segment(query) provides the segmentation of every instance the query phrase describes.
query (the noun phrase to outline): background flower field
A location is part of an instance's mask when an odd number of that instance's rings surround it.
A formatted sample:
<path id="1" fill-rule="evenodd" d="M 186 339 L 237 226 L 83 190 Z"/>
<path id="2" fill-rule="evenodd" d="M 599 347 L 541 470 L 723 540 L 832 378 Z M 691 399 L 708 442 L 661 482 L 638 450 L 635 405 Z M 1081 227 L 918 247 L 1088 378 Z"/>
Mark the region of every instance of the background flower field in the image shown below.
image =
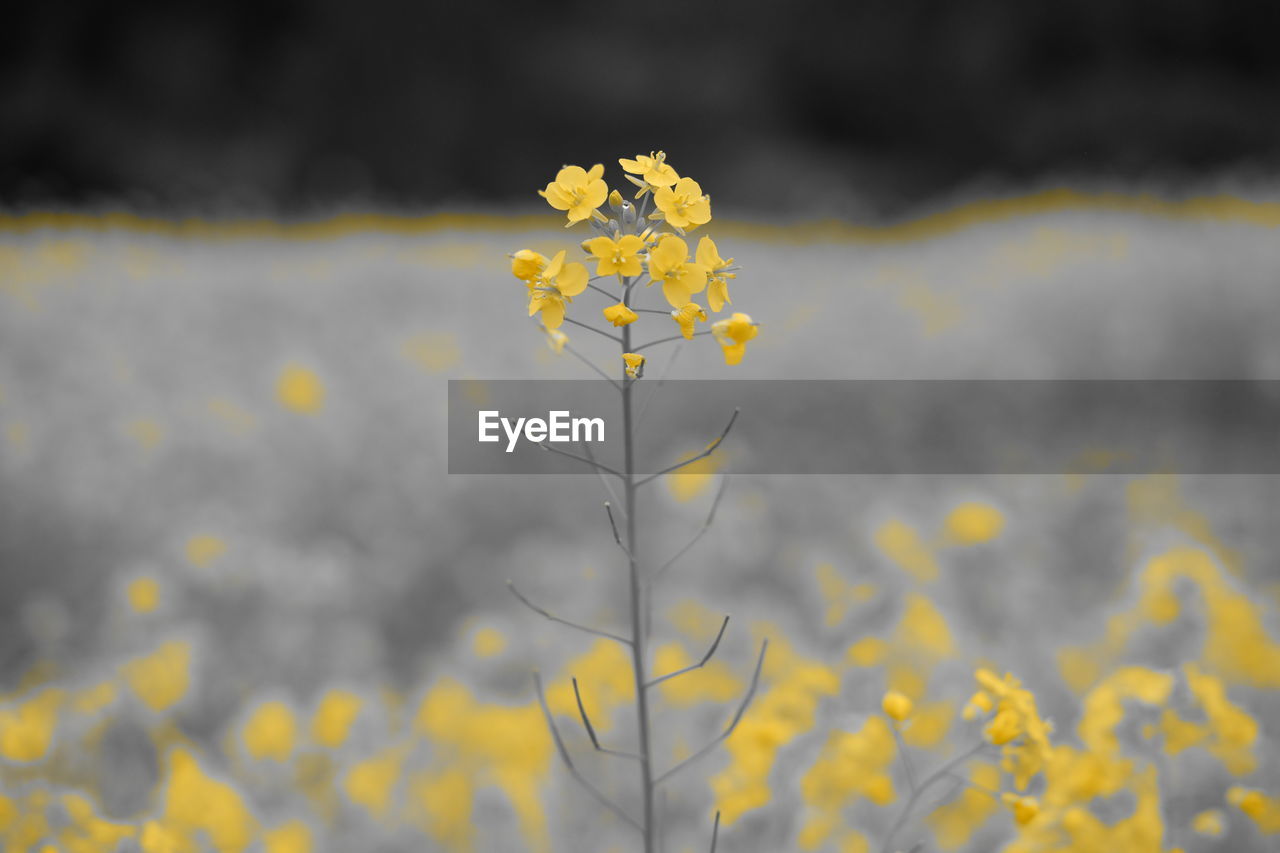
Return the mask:
<path id="1" fill-rule="evenodd" d="M 578 731 L 570 675 L 578 677 L 601 735 L 626 745 L 633 686 L 624 651 L 539 621 L 504 592 L 505 580 L 595 625 L 622 623 L 624 579 L 592 477 L 457 477 L 446 474 L 446 378 L 582 378 L 582 366 L 549 350 L 526 312 L 506 254 L 521 245 L 552 255 L 566 239 L 552 217 L 349 218 L 308 225 L 206 226 L 38 216 L 4 221 L 0 253 L 0 850 L 11 851 L 631 850 L 630 829 L 590 805 L 559 768 L 529 681 L 536 667 L 587 774 L 625 801 L 631 774 L 598 760 Z M 946 803 L 896 836 L 901 849 L 990 851 L 1270 851 L 1280 837 L 1280 581 L 1277 477 L 1105 476 L 1101 457 L 1059 477 L 733 477 L 712 528 L 655 603 L 654 662 L 661 672 L 699 657 L 727 612 L 733 621 L 711 667 L 660 689 L 657 755 L 673 761 L 714 735 L 745 688 L 759 638 L 772 642 L 756 702 L 726 745 L 672 785 L 662 807 L 669 851 L 705 850 L 716 808 L 721 809 L 720 850 L 875 850 L 906 799 L 909 784 L 879 700 L 892 687 L 915 702 L 902 733 L 917 769 L 935 767 L 977 742 L 984 726 L 963 716 L 978 667 L 1016 674 L 1052 723 L 1055 758 L 1027 784 L 1040 812 L 1026 821 L 983 789 L 1015 789 L 994 755 L 965 765 Z M 689 378 L 1280 378 L 1277 207 L 1229 200 L 1186 205 L 1054 195 L 972 206 L 889 229 L 717 222 L 717 245 L 745 267 L 737 283 L 762 331 L 731 374 L 716 347 L 681 346 L 671 373 Z M 646 518 L 651 550 L 676 550 L 698 527 L 716 490 L 713 472 L 667 478 Z M 584 353 L 607 352 L 565 327 Z M 576 298 L 596 310 L 607 303 L 589 291 Z"/>

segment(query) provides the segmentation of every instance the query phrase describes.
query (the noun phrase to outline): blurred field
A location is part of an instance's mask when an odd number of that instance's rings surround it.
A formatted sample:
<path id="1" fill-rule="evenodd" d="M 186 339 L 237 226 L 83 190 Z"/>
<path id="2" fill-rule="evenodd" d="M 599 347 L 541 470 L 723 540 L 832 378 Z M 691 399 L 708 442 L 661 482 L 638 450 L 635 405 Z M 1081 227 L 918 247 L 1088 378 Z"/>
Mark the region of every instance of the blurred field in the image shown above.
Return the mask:
<path id="1" fill-rule="evenodd" d="M 571 671 L 597 693 L 599 728 L 620 745 L 631 735 L 624 660 L 522 610 L 502 587 L 512 577 L 534 598 L 596 625 L 621 625 L 623 577 L 592 479 L 451 477 L 445 473 L 444 412 L 446 378 L 584 378 L 579 362 L 552 354 L 525 313 L 524 287 L 509 274 L 507 253 L 527 246 L 550 254 L 579 240 L 545 219 L 438 218 L 417 227 L 199 230 L 90 227 L 88 219 L 37 228 L 12 219 L 0 236 L 0 771 L 0 849 L 22 851 L 48 837 L 70 852 L 116 848 L 73 845 L 74 807 L 23 834 L 2 804 L 34 816 L 42 793 L 83 792 L 101 819 L 140 829 L 183 813 L 185 798 L 225 803 L 209 844 L 225 850 L 630 849 L 626 828 L 592 811 L 555 763 L 528 682 L 535 667 L 553 680 L 552 709 L 569 716 L 563 685 Z M 1261 728 L 1229 761 L 1200 743 L 1163 780 L 1174 798 L 1154 850 L 1275 850 L 1260 823 L 1221 802 L 1231 780 L 1280 793 L 1278 485 L 1275 477 L 1123 478 L 1081 472 L 1070 476 L 990 478 L 734 477 L 715 525 L 655 600 L 655 645 L 663 669 L 700 654 L 722 611 L 735 617 L 717 667 L 665 695 L 658 754 L 694 749 L 722 723 L 748 672 L 754 636 L 774 640 L 760 704 L 763 770 L 743 740 L 680 779 L 667 805 L 671 850 L 704 849 L 713 803 L 726 811 L 721 850 L 798 850 L 817 804 L 814 792 L 829 732 L 858 730 L 887 685 L 908 688 L 947 725 L 921 751 L 943 756 L 964 742 L 958 717 L 978 663 L 1019 674 L 1068 741 L 1081 717 L 1081 697 L 1124 663 L 1173 672 L 1196 661 Z M 945 216 L 935 227 L 878 232 L 713 222 L 709 232 L 745 269 L 732 286 L 733 306 L 763 323 L 740 368 L 731 371 L 706 337 L 681 346 L 670 375 L 685 378 L 1280 378 L 1279 246 L 1265 205 L 1261 216 L 1165 215 L 1104 205 L 1033 209 L 1015 217 Z M 660 485 L 643 521 L 655 557 L 675 551 L 700 524 L 712 490 L 690 480 Z M 850 794 L 837 819 L 877 839 L 894 811 Z M 1012 837 L 1007 815 L 984 818 L 956 847 L 985 852 Z M 589 772 L 625 799 L 630 775 L 597 762 L 571 737 Z M 1216 805 L 1229 815 L 1222 837 L 1196 835 L 1190 817 Z M 811 849 L 854 849 L 857 843 L 833 830 Z M 576 347 L 605 358 L 588 334 L 566 327 Z M 595 314 L 605 297 L 587 291 L 574 302 Z M 936 826 L 924 849 L 948 842 Z"/>

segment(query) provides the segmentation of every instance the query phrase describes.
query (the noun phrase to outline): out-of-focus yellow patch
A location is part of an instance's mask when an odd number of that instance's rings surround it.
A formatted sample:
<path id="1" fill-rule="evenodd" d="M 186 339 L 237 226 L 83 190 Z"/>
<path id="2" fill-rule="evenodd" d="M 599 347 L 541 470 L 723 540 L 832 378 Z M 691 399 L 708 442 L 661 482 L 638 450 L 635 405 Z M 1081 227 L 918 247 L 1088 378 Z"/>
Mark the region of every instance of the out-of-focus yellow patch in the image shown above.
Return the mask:
<path id="1" fill-rule="evenodd" d="M 955 653 L 954 641 L 945 617 L 932 601 L 923 595 L 912 593 L 906 597 L 902 616 L 894 635 L 894 644 L 928 659 L 940 660 L 952 657 Z"/>
<path id="2" fill-rule="evenodd" d="M 514 707 L 479 703 L 465 686 L 451 679 L 443 679 L 426 692 L 416 716 L 415 726 L 447 759 L 442 767 L 429 772 L 438 774 L 450 770 L 465 773 L 472 787 L 494 785 L 505 793 L 515 810 L 527 843 L 537 851 L 549 850 L 545 811 L 539 791 L 547 773 L 553 747 L 541 709 L 536 702 Z M 628 661 L 610 677 L 631 679 Z M 584 701 L 600 702 L 602 695 L 584 696 Z M 454 785 L 450 790 L 452 796 L 461 796 L 461 788 Z M 606 698 L 612 697 L 612 691 L 602 691 Z M 573 703 L 571 688 L 567 699 Z"/>
<path id="3" fill-rule="evenodd" d="M 454 366 L 459 362 L 461 354 L 456 338 L 451 332 L 422 334 L 405 342 L 403 349 L 404 355 L 424 370 L 431 373 L 438 373 Z"/>
<path id="4" fill-rule="evenodd" d="M 311 736 L 316 743 L 329 748 L 337 748 L 347 741 L 351 728 L 363 705 L 363 700 L 357 695 L 348 691 L 337 689 L 331 689 L 322 698 L 318 704 L 311 725 Z"/>
<path id="5" fill-rule="evenodd" d="M 482 658 L 489 658 L 501 654 L 507 648 L 507 638 L 500 630 L 490 627 L 485 627 L 476 631 L 472 639 L 472 650 L 475 655 Z"/>
<path id="6" fill-rule="evenodd" d="M 29 431 L 26 424 L 20 421 L 14 421 L 7 424 L 5 432 L 7 440 L 12 447 L 17 450 L 23 449 L 27 446 L 29 435 Z"/>
<path id="7" fill-rule="evenodd" d="M 990 792 L 997 792 L 1001 785 L 1001 774 L 999 768 L 994 765 L 982 762 L 972 762 L 968 769 L 968 779 L 975 787 L 966 787 L 956 798 L 934 810 L 925 820 L 933 832 L 940 848 L 945 851 L 956 850 L 969 843 L 974 833 L 1000 810 L 999 803 Z"/>
<path id="8" fill-rule="evenodd" d="M 912 526 L 895 518 L 882 524 L 875 534 L 875 545 L 900 568 L 920 582 L 932 582 L 938 577 L 939 569 L 935 556 Z"/>
<path id="9" fill-rule="evenodd" d="M 194 755 L 186 749 L 176 748 L 169 753 L 168 765 L 169 773 L 163 796 L 163 829 L 185 842 L 178 849 L 184 852 L 196 849 L 193 845 L 196 835 L 202 832 L 218 853 L 239 853 L 249 847 L 258 831 L 257 822 L 238 791 L 229 784 L 207 775 Z"/>
<path id="10" fill-rule="evenodd" d="M 963 305 L 949 295 L 940 292 L 931 286 L 910 284 L 897 291 L 899 303 L 911 311 L 919 321 L 926 337 L 933 336 L 953 327 L 962 321 L 964 317 Z"/>
<path id="11" fill-rule="evenodd" d="M 868 718 L 858 732 L 832 731 L 817 759 L 801 778 L 801 793 L 809 811 L 796 843 L 804 851 L 819 850 L 844 828 L 843 813 L 856 799 L 864 798 L 879 806 L 889 805 L 898 798 L 890 772 L 897 753 L 897 746 L 890 726 L 884 717 L 877 715 Z"/>
<path id="12" fill-rule="evenodd" d="M 691 501 L 709 490 L 716 480 L 717 473 L 721 470 L 723 459 L 722 453 L 718 450 L 705 457 L 689 463 L 678 472 L 666 475 L 664 481 L 669 494 L 678 502 L 682 503 Z M 702 451 L 684 453 L 675 461 L 683 462 L 696 456 Z"/>
<path id="13" fill-rule="evenodd" d="M 602 638 L 596 640 L 588 651 L 570 661 L 565 667 L 566 675 L 578 678 L 584 707 L 598 732 L 611 730 L 613 711 L 634 701 L 635 686 L 630 657 L 619 642 Z M 546 697 L 548 706 L 552 712 L 577 717 L 578 708 L 571 682 L 567 676 L 547 686 Z"/>
<path id="14" fill-rule="evenodd" d="M 256 708 L 245 723 L 241 732 L 242 741 L 249 755 L 256 759 L 274 759 L 280 761 L 288 760 L 293 751 L 296 732 L 296 721 L 294 713 L 284 702 L 273 700 L 262 703 Z"/>
<path id="15" fill-rule="evenodd" d="M 188 641 L 167 641 L 150 654 L 127 662 L 121 668 L 122 675 L 133 691 L 148 708 L 157 713 L 168 710 L 178 703 L 187 693 L 190 683 L 191 650 Z"/>
<path id="16" fill-rule="evenodd" d="M 318 375 L 308 368 L 298 364 L 289 364 L 283 368 L 277 378 L 276 389 L 277 399 L 281 406 L 291 411 L 304 414 L 315 414 L 323 408 L 326 396 L 326 390 Z"/>
<path id="17" fill-rule="evenodd" d="M 125 426 L 125 432 L 131 438 L 144 450 L 152 450 L 159 446 L 165 436 L 165 431 L 162 425 L 155 419 L 139 418 L 129 421 Z"/>
<path id="18" fill-rule="evenodd" d="M 907 744 L 916 747 L 930 749 L 937 747 L 946 738 L 955 715 L 955 704 L 949 700 L 918 704 L 904 728 L 903 737 Z"/>
<path id="19" fill-rule="evenodd" d="M 75 713 L 86 716 L 91 716 L 98 713 L 116 701 L 119 694 L 115 684 L 109 681 L 105 681 L 88 688 L 78 691 L 71 696 L 70 707 Z"/>
<path id="20" fill-rule="evenodd" d="M 225 541 L 218 537 L 201 533 L 188 539 L 185 546 L 185 555 L 188 562 L 197 567 L 202 568 L 207 567 L 224 554 L 227 548 Z"/>
<path id="21" fill-rule="evenodd" d="M 852 665 L 865 668 L 876 666 L 884 661 L 889 651 L 889 646 L 883 639 L 873 636 L 868 636 L 852 644 L 846 652 L 846 661 Z"/>
<path id="22" fill-rule="evenodd" d="M 313 846 L 312 834 L 310 828 L 303 822 L 299 820 L 294 820 L 263 832 L 264 853 L 311 853 Z"/>
<path id="23" fill-rule="evenodd" d="M 833 564 L 823 563 L 817 566 L 815 572 L 820 594 L 827 606 L 825 620 L 827 626 L 832 627 L 843 621 L 849 609 L 853 605 L 864 603 L 875 596 L 876 586 L 867 583 L 853 584 L 846 581 Z"/>
<path id="24" fill-rule="evenodd" d="M 1083 712 L 1077 730 L 1082 742 L 1093 752 L 1110 754 L 1120 751 L 1115 729 L 1123 721 L 1126 701 L 1136 701 L 1155 706 L 1163 704 L 1174 687 L 1174 678 L 1169 674 L 1131 665 L 1111 673 L 1093 688 L 1083 701 Z"/>
<path id="25" fill-rule="evenodd" d="M 6 707 L 0 707 L 0 757 L 12 762 L 27 763 L 42 759 L 48 752 L 53 741 L 65 695 L 63 690 L 56 688 L 48 688 L 25 700 Z"/>
<path id="26" fill-rule="evenodd" d="M 92 802 L 83 795 L 72 793 L 60 796 L 60 803 L 67 822 L 57 834 L 59 848 L 67 853 L 114 853 L 124 841 L 135 836 L 136 830 L 133 826 L 104 819 L 98 815 Z"/>
<path id="27" fill-rule="evenodd" d="M 1209 809 L 1197 813 L 1191 820 L 1191 828 L 1195 833 L 1209 837 L 1219 837 L 1226 833 L 1226 817 L 1222 809 Z"/>
<path id="28" fill-rule="evenodd" d="M 988 504 L 979 502 L 965 502 L 953 508 L 946 518 L 944 524 L 944 537 L 947 542 L 963 545 L 972 545 L 988 542 L 999 536 L 1004 526 L 1004 516 L 998 509 Z"/>
<path id="29" fill-rule="evenodd" d="M 748 811 L 766 805 L 772 796 L 768 779 L 779 749 L 814 726 L 816 710 L 821 697 L 838 694 L 841 680 L 837 672 L 817 661 L 802 658 L 791 649 L 782 632 L 775 627 L 762 625 L 756 631 L 770 637 L 770 645 L 762 673 L 762 681 L 768 680 L 770 686 L 759 693 L 724 746 L 731 759 L 729 765 L 711 778 L 710 782 L 724 825 L 730 825 Z"/>
<path id="30" fill-rule="evenodd" d="M 354 765 L 347 773 L 343 787 L 351 802 L 366 809 L 376 818 L 383 818 L 389 810 L 395 785 L 399 779 L 404 758 L 404 749 L 399 746 L 395 746 Z"/>
<path id="31" fill-rule="evenodd" d="M 450 850 L 471 850 L 474 845 L 474 828 L 472 820 L 475 794 L 472 781 L 463 770 L 456 768 L 447 768 L 438 773 L 422 773 L 415 776 L 410 785 L 412 799 L 424 818 L 424 832 Z"/>
<path id="32" fill-rule="evenodd" d="M 709 701 L 728 702 L 740 695 L 745 686 L 724 661 L 712 660 L 703 667 L 683 674 L 662 682 L 659 688 L 665 701 L 675 707 L 687 707 Z M 676 671 L 695 662 L 688 656 L 685 647 L 678 643 L 664 644 L 655 651 L 653 671 L 656 676 Z"/>
<path id="33" fill-rule="evenodd" d="M 139 577 L 129 583 L 126 592 L 130 607 L 137 613 L 153 613 L 158 607 L 160 598 L 160 590 L 158 582 L 153 577 Z"/>
<path id="34" fill-rule="evenodd" d="M 1280 834 L 1280 798 L 1270 797 L 1260 791 L 1239 786 L 1233 786 L 1227 790 L 1226 801 L 1237 808 L 1252 820 L 1264 835 Z"/>
<path id="35" fill-rule="evenodd" d="M 724 616 L 691 599 L 684 599 L 671 607 L 667 612 L 668 618 L 674 627 L 692 641 L 699 642 L 710 642 L 716 634 Z"/>

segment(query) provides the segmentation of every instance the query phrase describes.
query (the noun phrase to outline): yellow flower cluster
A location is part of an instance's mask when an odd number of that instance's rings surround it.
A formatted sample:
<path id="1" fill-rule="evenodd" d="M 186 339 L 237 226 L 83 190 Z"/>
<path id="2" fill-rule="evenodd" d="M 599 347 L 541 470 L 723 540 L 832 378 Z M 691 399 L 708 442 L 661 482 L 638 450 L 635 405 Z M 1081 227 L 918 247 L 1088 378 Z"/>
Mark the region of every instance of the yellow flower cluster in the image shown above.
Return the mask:
<path id="1" fill-rule="evenodd" d="M 728 284 L 738 273 L 733 258 L 724 259 L 711 237 L 702 235 L 693 251 L 684 237 L 712 219 L 710 198 L 695 180 L 678 175 L 662 151 L 619 160 L 627 180 L 639 188 L 632 202 L 604 182 L 604 166 L 598 163 L 587 170 L 575 165 L 564 166 L 539 194 L 555 209 L 566 213 L 566 227 L 588 221 L 597 235 L 580 243 L 587 263 L 595 264 L 594 277 L 583 262 L 566 260 L 567 249 L 549 258 L 529 248 L 511 254 L 511 272 L 527 286 L 529 316 L 539 315 L 553 351 L 562 352 L 569 339 L 560 329 L 565 322 L 588 326 L 584 321 L 566 318 L 567 307 L 590 286 L 609 296 L 612 291 L 591 284 L 595 279 L 614 278 L 619 288 L 618 301 L 601 309 L 602 318 L 613 328 L 625 328 L 638 321 L 641 313 L 665 313 L 638 307 L 640 292 L 636 285 L 659 285 L 680 336 L 686 339 L 710 333 L 721 346 L 727 365 L 740 363 L 747 343 L 756 337 L 759 328 L 749 315 L 739 312 L 711 323 L 710 330 L 699 332 L 696 324 L 708 322 L 707 308 L 717 314 L 731 303 Z M 640 378 L 640 366 L 624 355 L 626 377 Z M 706 309 L 694 299 L 706 293 Z M 607 201 L 610 213 L 601 210 Z"/>

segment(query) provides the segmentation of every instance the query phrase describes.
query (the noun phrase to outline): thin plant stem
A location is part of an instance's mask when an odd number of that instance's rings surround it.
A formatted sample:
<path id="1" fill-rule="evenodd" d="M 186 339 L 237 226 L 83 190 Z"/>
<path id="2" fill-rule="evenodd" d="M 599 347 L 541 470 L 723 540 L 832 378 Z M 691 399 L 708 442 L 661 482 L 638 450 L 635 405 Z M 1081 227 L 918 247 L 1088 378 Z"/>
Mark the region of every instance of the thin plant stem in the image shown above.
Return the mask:
<path id="1" fill-rule="evenodd" d="M 979 741 L 974 747 L 946 762 L 916 787 L 886 835 L 881 848 L 881 853 L 891 853 L 894 837 L 906 822 L 915 806 L 924 792 L 936 782 L 946 777 L 957 767 L 982 751 L 988 744 L 984 741 Z"/>
<path id="2" fill-rule="evenodd" d="M 600 803 L 609 809 L 626 823 L 644 834 L 646 830 L 621 807 L 606 796 L 579 771 L 572 761 L 547 704 L 539 673 L 535 671 L 533 677 L 538 700 L 547 725 L 551 733 L 559 755 L 572 777 Z"/>
<path id="3" fill-rule="evenodd" d="M 630 603 L 632 664 L 636 698 L 639 758 L 643 804 L 643 826 L 644 853 L 655 853 L 655 843 L 658 833 L 654 811 L 655 783 L 653 777 L 648 697 L 645 689 L 646 673 L 646 643 L 637 529 L 634 425 L 633 418 L 633 383 L 626 380 L 625 371 L 621 391 L 624 440 L 623 488 L 626 518 L 626 541 Z M 621 353 L 630 352 L 631 330 L 630 325 L 622 327 Z M 632 291 L 629 285 L 625 289 L 624 303 L 629 303 Z"/>
<path id="4" fill-rule="evenodd" d="M 623 479 L 623 473 L 597 462 L 592 458 L 581 456 L 561 450 L 544 442 L 541 442 L 537 445 L 544 450 L 576 460 L 590 466 L 598 472 L 608 473 Z"/>
<path id="5" fill-rule="evenodd" d="M 692 464 L 711 455 L 725 439 L 732 428 L 741 410 L 736 408 L 722 432 L 706 449 L 691 457 L 645 477 L 640 480 L 637 485 L 643 485 L 664 475 L 675 471 Z"/>
<path id="6" fill-rule="evenodd" d="M 702 526 L 687 544 L 666 561 L 659 569 L 652 574 L 649 580 L 650 584 L 657 582 L 681 557 L 696 545 L 709 530 L 714 520 L 719 505 L 727 489 L 728 483 L 728 475 L 724 473 L 721 477 L 721 482 L 705 520 Z"/>
<path id="7" fill-rule="evenodd" d="M 657 777 L 654 784 L 660 784 L 673 775 L 703 757 L 731 735 L 741 720 L 755 695 L 768 644 L 767 638 L 762 643 L 753 676 L 748 689 L 730 722 L 723 732 L 710 742 Z"/>
<path id="8" fill-rule="evenodd" d="M 583 702 L 579 686 L 576 677 L 572 677 L 571 679 L 577 705 L 582 723 L 594 748 L 601 753 L 624 758 L 638 760 L 639 756 L 633 753 L 611 749 L 602 746 L 591 723 Z"/>
<path id="9" fill-rule="evenodd" d="M 563 321 L 581 327 L 616 342 L 620 342 L 622 340 L 616 336 L 583 322 L 575 320 L 567 316 L 563 318 Z"/>
<path id="10" fill-rule="evenodd" d="M 914 768 L 907 752 L 906 745 L 898 723 L 894 721 L 892 728 L 898 751 L 900 757 L 906 774 L 910 790 L 914 792 L 918 787 Z"/>
<path id="11" fill-rule="evenodd" d="M 718 835 L 718 831 L 720 823 L 721 811 L 716 810 L 713 826 L 713 830 L 710 844 L 709 853 L 715 853 L 717 845 Z"/>
<path id="12" fill-rule="evenodd" d="M 551 621 L 591 634 L 615 640 L 626 645 L 631 645 L 632 641 L 626 637 L 617 634 L 583 625 L 563 618 L 533 603 L 518 590 L 512 580 L 507 580 L 507 587 L 520 602 L 535 612 Z"/>
<path id="13" fill-rule="evenodd" d="M 721 641 L 728 624 L 730 617 L 726 615 L 715 638 L 709 649 L 699 661 L 649 681 L 645 684 L 645 688 L 651 688 L 665 681 L 695 670 L 704 667 L 713 656 Z"/>
<path id="14" fill-rule="evenodd" d="M 565 342 L 564 349 L 584 363 L 611 385 L 620 390 L 618 383 L 597 365 L 569 344 Z"/>
<path id="15" fill-rule="evenodd" d="M 687 339 L 681 334 L 662 338 L 648 342 L 635 348 L 634 352 L 639 352 L 651 347 L 668 342 Z M 698 331 L 693 333 L 693 337 L 708 335 L 712 333 L 708 330 Z"/>

